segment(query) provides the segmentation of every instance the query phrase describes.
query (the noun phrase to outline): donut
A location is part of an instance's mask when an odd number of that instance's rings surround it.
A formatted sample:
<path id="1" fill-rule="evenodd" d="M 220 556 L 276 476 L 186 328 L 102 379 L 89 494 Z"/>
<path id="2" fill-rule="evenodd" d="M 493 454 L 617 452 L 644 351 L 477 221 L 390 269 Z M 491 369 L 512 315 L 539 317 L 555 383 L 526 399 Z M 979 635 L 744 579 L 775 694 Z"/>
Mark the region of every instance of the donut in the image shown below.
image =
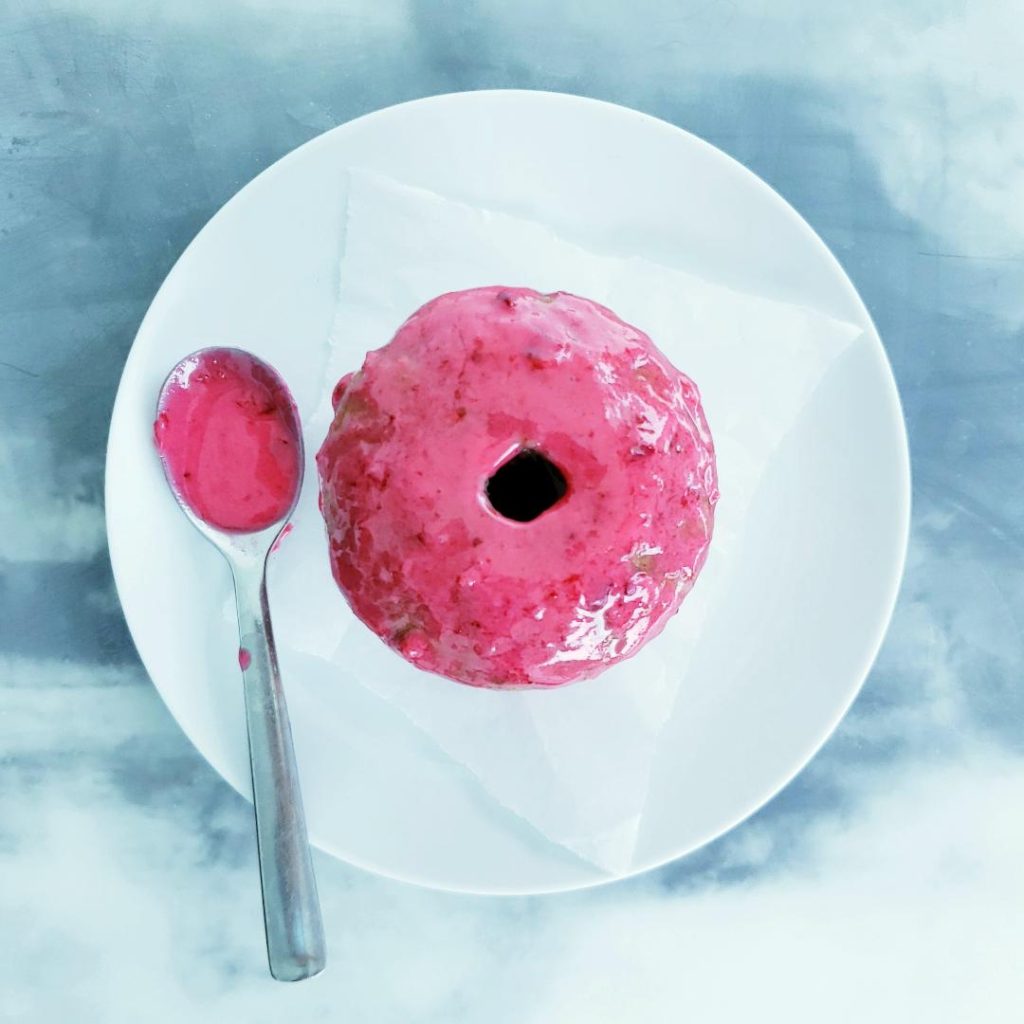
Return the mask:
<path id="1" fill-rule="evenodd" d="M 343 377 L 334 390 L 334 419 L 316 459 L 333 577 L 359 619 L 412 665 L 461 683 L 492 688 L 554 687 L 590 677 L 635 653 L 662 629 L 694 585 L 708 553 L 718 492 L 713 442 L 694 383 L 671 364 L 646 335 L 597 303 L 569 293 L 494 286 L 442 294 L 413 313 L 387 345 L 368 354 L 360 371 Z"/>

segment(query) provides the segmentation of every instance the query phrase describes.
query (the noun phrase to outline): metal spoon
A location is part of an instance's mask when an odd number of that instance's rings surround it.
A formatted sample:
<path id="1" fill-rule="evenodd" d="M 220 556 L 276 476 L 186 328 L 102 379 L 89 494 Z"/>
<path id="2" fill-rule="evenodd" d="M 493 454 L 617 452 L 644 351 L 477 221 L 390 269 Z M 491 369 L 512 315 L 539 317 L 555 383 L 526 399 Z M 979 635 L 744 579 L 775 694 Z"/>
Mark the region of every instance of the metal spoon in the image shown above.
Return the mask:
<path id="1" fill-rule="evenodd" d="M 246 533 L 228 532 L 209 525 L 194 512 L 176 485 L 164 453 L 160 454 L 169 485 L 183 511 L 200 533 L 222 552 L 231 569 L 235 592 L 239 637 L 239 662 L 242 672 L 265 928 L 270 972 L 277 981 L 296 981 L 311 977 L 325 969 L 326 954 L 322 920 L 312 864 L 290 727 L 271 624 L 266 587 L 266 562 L 293 511 L 300 491 L 303 462 L 301 429 L 293 406 L 295 439 L 298 445 L 299 477 L 291 506 L 280 520 L 261 530 Z M 177 364 L 162 387 L 157 407 L 158 417 L 166 405 L 169 389 L 177 386 L 183 366 L 203 353 L 196 353 Z M 266 371 L 279 381 L 275 370 L 263 363 Z"/>

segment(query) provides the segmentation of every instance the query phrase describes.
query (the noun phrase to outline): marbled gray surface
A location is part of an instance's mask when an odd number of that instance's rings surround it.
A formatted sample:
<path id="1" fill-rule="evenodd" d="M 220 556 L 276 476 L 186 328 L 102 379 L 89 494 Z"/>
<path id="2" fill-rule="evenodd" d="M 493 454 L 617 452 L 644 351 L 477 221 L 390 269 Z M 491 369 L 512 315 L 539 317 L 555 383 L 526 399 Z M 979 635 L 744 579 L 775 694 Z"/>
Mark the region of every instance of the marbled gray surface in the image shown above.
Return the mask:
<path id="1" fill-rule="evenodd" d="M 1008 1022 L 1024 1018 L 1024 691 L 1022 687 L 1024 283 L 1024 9 L 1006 2 L 790 0 L 464 3 L 433 0 L 228 0 L 222 3 L 8 0 L 0 10 L 0 1021 L 22 1022 L 484 1022 L 755 1021 Z M 277 986 L 265 976 L 250 809 L 189 746 L 141 670 L 119 610 L 105 550 L 101 487 L 106 429 L 121 366 L 152 294 L 189 239 L 233 192 L 277 157 L 326 128 L 382 105 L 435 92 L 506 85 L 572 91 L 629 104 L 691 129 L 743 161 L 791 200 L 840 257 L 876 318 L 904 397 L 914 461 L 914 529 L 905 584 L 888 640 L 860 700 L 818 759 L 767 808 L 709 848 L 647 877 L 573 896 L 498 900 L 449 896 L 387 882 L 317 856 L 333 959 L 328 975 L 301 987 Z"/>

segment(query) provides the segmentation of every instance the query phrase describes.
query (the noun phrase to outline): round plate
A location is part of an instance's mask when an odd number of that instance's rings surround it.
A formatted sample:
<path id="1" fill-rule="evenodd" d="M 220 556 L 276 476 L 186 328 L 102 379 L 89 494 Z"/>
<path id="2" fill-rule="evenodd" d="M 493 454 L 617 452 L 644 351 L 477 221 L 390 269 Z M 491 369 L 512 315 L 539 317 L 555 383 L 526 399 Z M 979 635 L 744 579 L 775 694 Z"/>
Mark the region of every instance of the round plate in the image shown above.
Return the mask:
<path id="1" fill-rule="evenodd" d="M 905 431 L 891 370 L 868 313 L 838 263 L 806 223 L 761 180 L 712 146 L 673 126 L 633 111 L 584 98 L 533 92 L 481 92 L 435 97 L 382 110 L 334 129 L 294 151 L 247 185 L 212 219 L 183 254 L 151 305 L 126 363 L 113 415 L 107 458 L 106 505 L 112 565 L 126 618 L 144 664 L 172 713 L 200 752 L 241 793 L 250 786 L 234 637 L 226 626 L 227 567 L 174 506 L 152 448 L 151 427 L 157 391 L 169 368 L 184 354 L 204 345 L 237 344 L 253 351 L 283 372 L 301 407 L 310 408 L 319 389 L 320 358 L 334 309 L 347 168 L 362 167 L 456 198 L 542 221 L 567 237 L 598 248 L 611 233 L 641 255 L 767 296 L 795 300 L 865 327 L 865 333 L 830 370 L 770 466 L 755 499 L 721 635 L 702 643 L 661 743 L 635 861 L 636 872 L 664 863 L 709 841 L 754 811 L 790 780 L 824 742 L 854 698 L 877 652 L 897 594 L 908 534 L 909 472 Z M 383 874 L 438 888 L 497 893 L 557 891 L 599 883 L 609 877 L 549 842 L 486 799 L 471 778 L 368 692 L 349 694 L 345 714 L 327 714 L 303 685 L 301 664 L 291 664 L 285 676 L 312 840 L 324 850 Z"/>

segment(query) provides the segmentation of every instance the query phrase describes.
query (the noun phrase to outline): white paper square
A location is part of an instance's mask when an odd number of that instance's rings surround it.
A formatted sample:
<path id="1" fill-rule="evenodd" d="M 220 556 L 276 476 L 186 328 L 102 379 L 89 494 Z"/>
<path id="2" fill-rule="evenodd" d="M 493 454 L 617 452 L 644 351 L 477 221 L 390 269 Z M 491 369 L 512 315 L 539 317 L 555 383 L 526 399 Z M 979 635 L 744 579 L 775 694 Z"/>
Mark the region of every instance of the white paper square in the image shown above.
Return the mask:
<path id="1" fill-rule="evenodd" d="M 323 526 L 305 494 L 286 565 L 275 571 L 275 614 L 285 621 L 280 641 L 332 664 L 341 678 L 352 678 L 389 702 L 478 778 L 487 793 L 548 837 L 609 872 L 621 873 L 630 867 L 658 743 L 703 625 L 728 585 L 750 501 L 775 449 L 794 423 L 826 368 L 862 330 L 809 309 L 743 294 L 642 259 L 595 253 L 563 239 L 541 224 L 460 203 L 362 171 L 351 172 L 338 308 L 326 357 L 321 404 L 304 428 L 310 457 L 321 444 L 331 419 L 330 394 L 339 376 L 360 366 L 367 351 L 385 344 L 410 313 L 439 293 L 485 285 L 527 286 L 543 291 L 567 290 L 601 302 L 649 334 L 674 363 L 698 384 L 716 445 L 721 494 L 709 560 L 695 588 L 663 633 L 633 658 L 584 683 L 546 692 L 481 691 L 431 676 L 408 665 L 355 620 L 338 596 L 312 587 L 302 565 L 327 557 Z"/>

